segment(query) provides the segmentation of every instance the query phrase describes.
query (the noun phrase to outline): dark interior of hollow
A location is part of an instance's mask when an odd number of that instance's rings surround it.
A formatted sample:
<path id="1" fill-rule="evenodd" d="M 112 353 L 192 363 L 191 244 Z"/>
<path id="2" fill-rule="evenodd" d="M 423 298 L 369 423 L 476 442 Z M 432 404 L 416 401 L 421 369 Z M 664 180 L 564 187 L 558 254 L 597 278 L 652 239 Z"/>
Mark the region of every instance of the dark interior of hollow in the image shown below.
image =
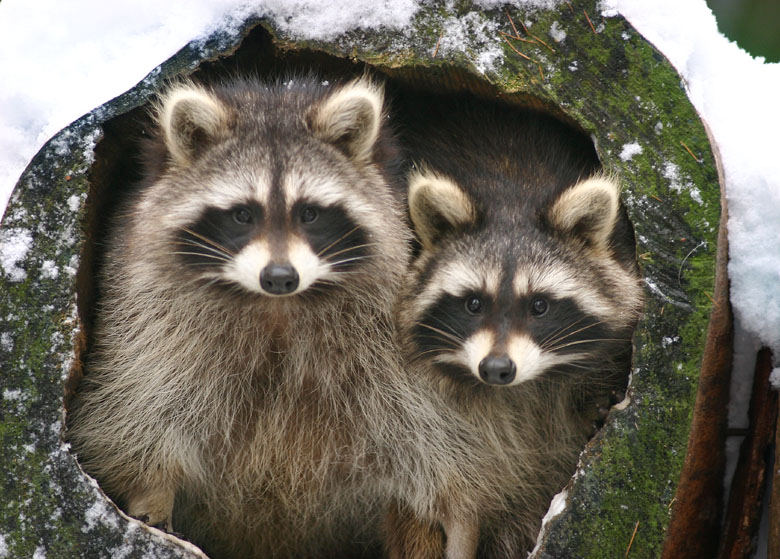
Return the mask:
<path id="1" fill-rule="evenodd" d="M 272 35 L 260 24 L 249 31 L 235 51 L 226 56 L 201 63 L 190 77 L 205 83 L 227 80 L 235 76 L 254 76 L 262 80 L 287 76 L 315 74 L 333 82 L 362 75 L 367 71 L 384 82 L 388 99 L 399 99 L 421 93 L 457 94 L 466 93 L 483 100 L 498 100 L 519 106 L 541 109 L 570 125 L 573 133 L 588 135 L 557 107 L 545 104 L 537 98 L 525 95 L 504 94 L 477 76 L 458 68 L 442 66 L 391 68 L 374 66 L 312 50 L 283 47 L 274 42 Z M 81 341 L 77 346 L 75 364 L 66 387 L 65 404 L 66 410 L 84 372 L 81 366 L 81 352 L 88 352 L 96 305 L 100 298 L 96 278 L 101 266 L 102 246 L 112 214 L 122 198 L 132 191 L 141 178 L 139 142 L 153 125 L 148 104 L 110 119 L 103 124 L 103 136 L 95 148 L 95 161 L 90 170 L 90 189 L 87 204 L 87 216 L 80 268 L 77 277 L 78 312 L 82 328 Z"/>

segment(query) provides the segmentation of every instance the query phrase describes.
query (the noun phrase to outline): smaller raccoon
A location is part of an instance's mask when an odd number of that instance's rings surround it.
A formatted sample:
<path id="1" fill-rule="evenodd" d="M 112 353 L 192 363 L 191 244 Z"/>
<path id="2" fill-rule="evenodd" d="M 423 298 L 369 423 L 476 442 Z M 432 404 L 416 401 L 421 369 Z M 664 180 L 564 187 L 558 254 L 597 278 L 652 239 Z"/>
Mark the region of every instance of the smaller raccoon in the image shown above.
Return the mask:
<path id="1" fill-rule="evenodd" d="M 427 381 L 449 406 L 459 445 L 473 445 L 456 456 L 460 463 L 447 469 L 431 467 L 430 493 L 417 492 L 410 486 L 388 518 L 388 546 L 391 556 L 440 556 L 444 548 L 441 526 L 446 534 L 447 559 L 471 557 L 518 557 L 531 549 L 551 498 L 571 477 L 579 453 L 592 433 L 598 407 L 615 391 L 624 390 L 630 363 L 632 334 L 642 303 L 632 228 L 620 203 L 618 182 L 601 172 L 591 142 L 553 118 L 532 110 L 434 98 L 423 100 L 417 111 L 425 117 L 408 122 L 402 139 L 416 164 L 409 178 L 409 209 L 422 249 L 408 274 L 397 315 L 411 374 Z M 432 448 L 424 459 L 435 465 L 448 462 Z"/>
<path id="2" fill-rule="evenodd" d="M 159 100 L 156 131 L 144 162 L 148 178 L 113 221 L 99 283 L 101 297 L 85 375 L 68 415 L 68 437 L 82 465 L 130 515 L 181 533 L 215 557 L 346 557 L 370 555 L 381 548 L 379 525 L 384 506 L 377 489 L 378 458 L 399 430 L 397 404 L 403 396 L 404 376 L 393 333 L 393 304 L 408 262 L 410 235 L 404 211 L 405 187 L 397 174 L 399 150 L 386 123 L 382 88 L 366 78 L 331 87 L 309 78 L 274 85 L 242 80 L 210 87 L 186 83 L 171 87 Z"/>

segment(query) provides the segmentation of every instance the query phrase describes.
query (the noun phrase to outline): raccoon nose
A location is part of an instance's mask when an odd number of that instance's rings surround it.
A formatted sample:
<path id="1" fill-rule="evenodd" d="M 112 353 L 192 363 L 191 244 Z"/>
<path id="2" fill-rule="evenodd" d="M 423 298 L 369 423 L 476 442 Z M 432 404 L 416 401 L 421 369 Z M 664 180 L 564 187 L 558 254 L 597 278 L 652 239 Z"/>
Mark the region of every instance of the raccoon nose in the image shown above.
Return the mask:
<path id="1" fill-rule="evenodd" d="M 295 291 L 299 284 L 299 277 L 295 268 L 288 264 L 281 265 L 272 263 L 267 265 L 260 273 L 260 281 L 262 289 L 271 294 L 276 295 L 282 295 L 289 294 Z"/>
<path id="2" fill-rule="evenodd" d="M 507 356 L 489 356 L 482 359 L 478 367 L 480 376 L 487 384 L 502 385 L 509 384 L 514 380 L 516 372 L 516 367 L 513 361 Z"/>

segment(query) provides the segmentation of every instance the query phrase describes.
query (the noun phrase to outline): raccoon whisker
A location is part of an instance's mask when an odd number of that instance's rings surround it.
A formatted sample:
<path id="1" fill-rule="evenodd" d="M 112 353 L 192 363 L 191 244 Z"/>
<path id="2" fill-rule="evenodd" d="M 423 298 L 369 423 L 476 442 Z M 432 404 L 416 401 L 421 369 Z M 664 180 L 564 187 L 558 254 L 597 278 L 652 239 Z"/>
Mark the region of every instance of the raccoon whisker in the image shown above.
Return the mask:
<path id="1" fill-rule="evenodd" d="M 235 253 L 230 250 L 219 243 L 200 234 L 187 227 L 181 227 L 181 229 L 187 233 L 216 248 L 230 256 L 235 256 Z"/>
<path id="2" fill-rule="evenodd" d="M 329 259 L 330 258 L 352 251 L 367 247 L 376 246 L 379 244 L 377 243 L 365 243 L 363 244 L 354 246 L 346 248 L 331 254 L 327 255 Z"/>
<path id="3" fill-rule="evenodd" d="M 343 276 L 354 275 L 365 275 L 365 271 L 355 270 L 341 270 L 337 269 L 335 270 L 331 270 L 331 276 L 335 276 L 339 278 Z M 330 279 L 331 283 L 336 284 L 338 280 L 334 279 Z"/>
<path id="4" fill-rule="evenodd" d="M 605 321 L 597 321 L 574 331 L 547 341 L 539 345 L 545 348 L 551 347 L 578 333 L 603 323 Z"/>
<path id="5" fill-rule="evenodd" d="M 436 320 L 443 326 L 447 328 L 451 332 L 453 336 L 457 337 L 462 342 L 463 337 L 456 329 L 442 319 L 437 317 L 432 317 Z M 447 314 L 447 318 L 455 318 L 451 314 Z"/>
<path id="6" fill-rule="evenodd" d="M 567 343 L 559 346 L 555 346 L 548 348 L 551 351 L 555 351 L 566 348 L 571 346 L 589 343 L 600 342 L 604 342 L 615 341 L 613 342 L 627 341 L 627 338 L 604 338 L 600 339 L 594 339 L 580 340 Z"/>
<path id="7" fill-rule="evenodd" d="M 584 316 L 569 324 L 556 329 L 551 333 L 539 342 L 540 346 L 544 346 L 548 342 L 555 337 L 564 333 L 568 330 L 581 322 L 587 318 Z"/>
<path id="8" fill-rule="evenodd" d="M 189 255 L 203 257 L 208 258 L 219 261 L 225 262 L 229 262 L 230 259 L 221 255 L 217 253 L 209 254 L 200 253 L 184 251 L 176 251 L 171 254 L 184 255 Z M 192 265 L 210 265 L 212 264 L 200 263 L 192 263 Z"/>
<path id="9" fill-rule="evenodd" d="M 452 349 L 457 349 L 460 345 L 460 340 L 458 340 L 455 343 L 452 338 L 445 338 L 440 335 L 438 336 L 434 334 L 425 334 L 424 337 L 433 340 L 443 342 L 448 344 L 448 348 L 451 343 Z"/>
<path id="10" fill-rule="evenodd" d="M 429 336 L 431 337 L 426 337 L 427 339 L 438 342 L 445 345 L 439 348 L 428 350 L 419 355 L 423 355 L 430 352 L 447 353 L 452 353 L 458 350 L 458 345 L 452 344 L 453 343 L 449 340 L 433 336 Z"/>
<path id="11" fill-rule="evenodd" d="M 316 256 L 320 256 L 339 242 L 346 238 L 350 235 L 354 233 L 359 229 L 359 224 L 352 229 L 343 235 L 332 242 L 317 253 Z"/>
<path id="12" fill-rule="evenodd" d="M 426 328 L 443 336 L 449 340 L 451 340 L 458 344 L 462 343 L 462 338 L 425 323 L 418 323 L 418 326 Z"/>
<path id="13" fill-rule="evenodd" d="M 234 256 L 232 253 L 221 250 L 218 246 L 200 243 L 194 240 L 190 239 L 181 239 L 177 244 L 184 246 L 190 246 L 204 249 L 212 253 L 221 255 L 228 259 Z"/>
<path id="14" fill-rule="evenodd" d="M 421 358 L 426 355 L 433 354 L 437 355 L 451 352 L 451 350 L 447 348 L 439 348 L 435 349 L 428 350 L 416 353 L 411 356 L 411 360 L 417 360 Z"/>
<path id="15" fill-rule="evenodd" d="M 318 278 L 309 288 L 313 286 L 317 286 L 320 284 L 336 286 L 340 285 L 338 284 L 340 283 L 336 281 L 331 279 L 322 278 Z"/>
<path id="16" fill-rule="evenodd" d="M 333 262 L 329 262 L 331 267 L 335 267 L 343 265 L 347 263 L 368 259 L 375 255 L 366 255 L 364 256 L 359 256 L 345 259 Z"/>
<path id="17" fill-rule="evenodd" d="M 557 330 L 554 335 L 549 336 L 539 345 L 545 344 L 550 345 L 561 341 L 584 330 L 603 323 L 603 321 L 596 321 L 574 331 L 569 331 L 574 327 L 587 318 L 588 317 L 581 317 L 581 318 Z"/>

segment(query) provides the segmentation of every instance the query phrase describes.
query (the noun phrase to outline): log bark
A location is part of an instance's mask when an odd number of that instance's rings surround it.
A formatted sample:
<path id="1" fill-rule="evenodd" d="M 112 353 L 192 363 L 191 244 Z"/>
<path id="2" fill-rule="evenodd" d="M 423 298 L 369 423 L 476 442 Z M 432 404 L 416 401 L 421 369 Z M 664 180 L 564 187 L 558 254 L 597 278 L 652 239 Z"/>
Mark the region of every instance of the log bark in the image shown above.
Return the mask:
<path id="1" fill-rule="evenodd" d="M 691 429 L 685 460 L 674 500 L 673 512 L 662 554 L 662 559 L 696 559 L 715 556 L 719 547 L 724 496 L 723 479 L 725 472 L 725 448 L 730 392 L 730 381 L 733 356 L 733 317 L 729 299 L 727 224 L 727 210 L 724 185 L 720 185 L 722 210 L 719 234 L 713 311 L 709 323 Z M 719 165 L 719 175 L 723 176 Z"/>
<path id="2" fill-rule="evenodd" d="M 772 474 L 769 470 L 778 416 L 778 393 L 771 389 L 769 378 L 772 368 L 771 350 L 764 348 L 758 353 L 749 412 L 750 425 L 748 433 L 741 446 L 739 459 L 735 473 L 725 519 L 719 559 L 749 559 L 753 557 L 761 518 L 761 511 L 764 500 L 770 498 L 766 493 L 767 477 Z"/>

